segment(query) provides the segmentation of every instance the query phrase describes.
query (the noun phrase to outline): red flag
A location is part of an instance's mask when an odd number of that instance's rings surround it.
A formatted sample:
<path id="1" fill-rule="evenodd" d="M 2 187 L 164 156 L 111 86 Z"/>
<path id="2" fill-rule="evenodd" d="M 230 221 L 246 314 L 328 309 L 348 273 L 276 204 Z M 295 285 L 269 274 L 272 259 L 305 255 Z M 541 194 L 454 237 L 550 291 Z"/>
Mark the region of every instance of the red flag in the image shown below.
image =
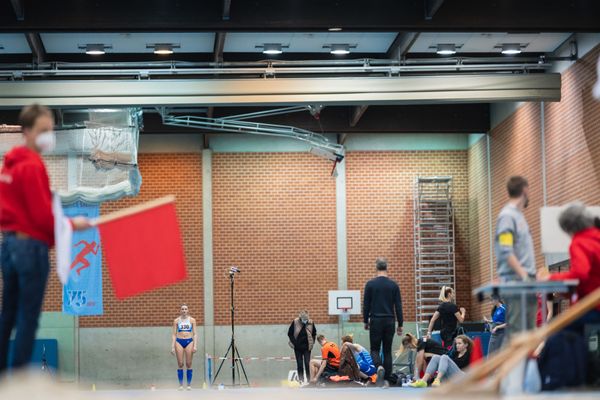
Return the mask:
<path id="1" fill-rule="evenodd" d="M 470 360 L 469 365 L 473 365 L 477 363 L 483 359 L 483 351 L 482 347 L 481 338 L 478 336 L 474 338 L 473 343 L 473 348 L 470 355 Z"/>
<path id="2" fill-rule="evenodd" d="M 173 201 L 165 203 L 133 213 L 124 213 L 105 222 L 100 217 L 98 224 L 103 248 L 116 297 L 120 299 L 133 296 L 150 290 L 178 282 L 185 279 L 187 275 L 181 237 Z"/>

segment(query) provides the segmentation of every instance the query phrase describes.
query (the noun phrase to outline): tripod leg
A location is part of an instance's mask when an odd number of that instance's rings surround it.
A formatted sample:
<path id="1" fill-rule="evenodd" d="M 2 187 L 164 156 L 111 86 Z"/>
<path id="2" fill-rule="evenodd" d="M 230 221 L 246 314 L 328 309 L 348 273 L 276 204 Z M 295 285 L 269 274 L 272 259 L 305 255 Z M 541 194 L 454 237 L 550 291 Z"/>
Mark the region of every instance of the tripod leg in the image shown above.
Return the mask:
<path id="1" fill-rule="evenodd" d="M 238 350 L 237 347 L 234 349 L 234 353 L 236 354 L 239 361 L 239 365 L 240 365 L 246 381 L 246 385 L 250 386 L 249 382 L 244 366 Z"/>
<path id="2" fill-rule="evenodd" d="M 228 356 L 230 351 L 232 350 L 232 342 L 230 342 L 230 344 L 222 360 L 221 361 L 213 379 L 212 383 L 214 384 L 220 372 L 222 367 Z M 235 357 L 235 352 L 232 352 L 232 356 Z"/>

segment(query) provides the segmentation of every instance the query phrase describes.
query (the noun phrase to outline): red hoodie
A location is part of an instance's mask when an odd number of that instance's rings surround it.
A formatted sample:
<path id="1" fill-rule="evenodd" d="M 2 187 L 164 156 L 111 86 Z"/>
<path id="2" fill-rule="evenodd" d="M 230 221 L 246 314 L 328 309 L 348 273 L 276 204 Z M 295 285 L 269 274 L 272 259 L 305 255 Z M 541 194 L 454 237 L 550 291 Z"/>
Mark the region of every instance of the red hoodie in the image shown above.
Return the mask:
<path id="1" fill-rule="evenodd" d="M 579 279 L 579 284 L 577 290 L 578 298 L 582 298 L 592 292 L 600 286 L 600 229 L 593 227 L 581 231 L 575 234 L 572 239 L 569 250 L 570 254 L 570 270 L 566 272 L 553 274 L 550 276 L 550 280 L 556 280 Z M 595 308 L 600 311 L 600 304 Z"/>
<path id="2" fill-rule="evenodd" d="M 5 231 L 11 231 L 24 233 L 35 239 L 45 242 L 51 247 L 54 243 L 54 221 L 49 180 L 45 166 L 39 154 L 26 147 L 22 146 L 14 148 L 4 156 L 4 164 L 0 173 L 0 230 Z"/>

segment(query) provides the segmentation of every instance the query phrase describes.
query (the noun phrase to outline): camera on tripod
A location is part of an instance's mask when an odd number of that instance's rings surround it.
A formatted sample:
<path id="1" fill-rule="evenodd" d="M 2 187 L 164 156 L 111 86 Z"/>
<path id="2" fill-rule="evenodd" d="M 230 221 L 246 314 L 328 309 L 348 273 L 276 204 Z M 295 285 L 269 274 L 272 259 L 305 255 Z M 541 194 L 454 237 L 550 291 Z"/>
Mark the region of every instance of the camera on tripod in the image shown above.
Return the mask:
<path id="1" fill-rule="evenodd" d="M 230 291 L 231 299 L 230 297 L 231 304 L 230 308 L 231 314 L 231 339 L 230 344 L 226 352 L 224 357 L 221 358 L 221 361 L 214 377 L 212 383 L 216 382 L 225 360 L 231 359 L 232 387 L 242 384 L 241 380 L 240 367 L 246 382 L 245 385 L 250 386 L 250 384 L 240 355 L 235 340 L 235 317 L 234 294 L 234 286 L 235 280 L 234 278 L 236 274 L 241 274 L 241 270 L 236 266 L 231 266 L 228 271 L 230 281 L 231 293 Z M 236 375 L 238 378 L 239 382 L 236 382 Z M 231 358 L 229 356 L 231 352 Z"/>

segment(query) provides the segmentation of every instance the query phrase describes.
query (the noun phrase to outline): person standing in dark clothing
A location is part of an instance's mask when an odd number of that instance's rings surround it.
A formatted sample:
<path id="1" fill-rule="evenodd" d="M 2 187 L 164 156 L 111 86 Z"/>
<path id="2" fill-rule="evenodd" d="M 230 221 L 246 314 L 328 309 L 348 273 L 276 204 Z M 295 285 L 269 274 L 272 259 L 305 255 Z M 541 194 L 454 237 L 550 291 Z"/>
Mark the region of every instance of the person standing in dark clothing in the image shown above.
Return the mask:
<path id="1" fill-rule="evenodd" d="M 308 382 L 309 378 L 309 368 L 311 353 L 316 337 L 316 328 L 313 321 L 309 319 L 308 311 L 304 310 L 299 313 L 299 317 L 293 320 L 288 330 L 289 344 L 294 350 L 297 365 L 298 377 L 301 383 L 305 382 L 305 375 Z"/>
<path id="2" fill-rule="evenodd" d="M 427 337 L 431 339 L 431 334 L 437 320 L 441 319 L 442 324 L 440 334 L 443 346 L 449 349 L 452 347 L 454 340 L 458 334 L 457 330 L 458 326 L 458 323 L 463 323 L 465 318 L 466 312 L 465 308 L 461 307 L 459 308 L 455 303 L 455 292 L 451 287 L 443 286 L 440 292 L 439 299 L 441 303 L 431 319 L 427 331 Z"/>
<path id="3" fill-rule="evenodd" d="M 377 276 L 366 283 L 364 291 L 363 316 L 365 329 L 370 331 L 370 345 L 371 355 L 378 368 L 378 385 L 383 383 L 379 378 L 383 375 L 386 380 L 390 380 L 394 383 L 392 378 L 392 344 L 395 331 L 400 336 L 403 330 L 403 317 L 401 296 L 398 284 L 388 277 L 387 262 L 384 258 L 377 258 L 376 263 Z M 381 360 L 380 352 L 383 345 L 383 361 Z M 383 371 L 379 368 L 383 365 Z M 397 319 L 397 328 L 395 323 Z"/>

